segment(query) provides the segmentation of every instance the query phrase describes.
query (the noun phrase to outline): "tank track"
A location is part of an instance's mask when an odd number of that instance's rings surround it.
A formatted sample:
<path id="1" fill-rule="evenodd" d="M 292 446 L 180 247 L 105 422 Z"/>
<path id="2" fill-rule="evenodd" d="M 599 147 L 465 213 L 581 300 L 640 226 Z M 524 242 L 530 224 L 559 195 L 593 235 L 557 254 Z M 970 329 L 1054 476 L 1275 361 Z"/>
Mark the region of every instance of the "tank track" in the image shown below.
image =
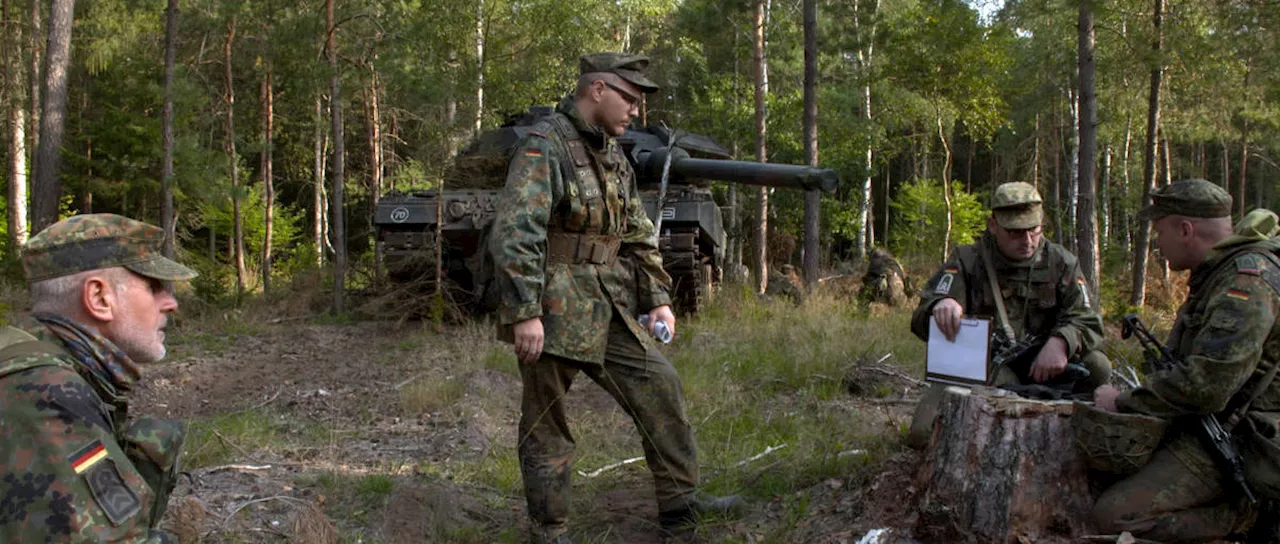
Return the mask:
<path id="1" fill-rule="evenodd" d="M 704 308 L 709 301 L 719 280 L 718 273 L 711 256 L 704 253 L 699 242 L 699 234 L 696 227 L 684 227 L 680 228 L 664 228 L 665 234 L 661 239 L 659 244 L 663 260 L 664 268 L 672 278 L 673 289 L 671 295 L 677 311 L 683 314 L 695 313 Z"/>

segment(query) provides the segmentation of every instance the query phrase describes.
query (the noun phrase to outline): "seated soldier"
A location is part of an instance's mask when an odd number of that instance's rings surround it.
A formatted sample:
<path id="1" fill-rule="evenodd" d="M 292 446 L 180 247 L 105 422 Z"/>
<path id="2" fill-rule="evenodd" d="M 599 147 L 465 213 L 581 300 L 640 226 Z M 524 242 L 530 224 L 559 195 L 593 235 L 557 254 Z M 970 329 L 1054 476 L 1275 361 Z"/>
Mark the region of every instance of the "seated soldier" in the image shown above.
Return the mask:
<path id="1" fill-rule="evenodd" d="M 0 493 L 6 504 L 0 517 L 0 542 L 99 542 L 158 543 L 175 541 L 158 527 L 175 480 L 183 433 L 180 422 L 143 417 L 128 417 L 128 394 L 140 377 L 139 365 L 163 359 L 167 314 L 178 309 L 169 282 L 195 278 L 196 272 L 161 255 L 165 232 L 157 227 L 112 214 L 72 216 L 41 231 L 24 246 L 21 259 L 31 290 L 33 318 L 20 326 L 0 326 Z"/>
<path id="2" fill-rule="evenodd" d="M 878 247 L 872 249 L 868 255 L 868 268 L 862 279 L 863 283 L 859 295 L 864 302 L 878 302 L 895 306 L 906 301 L 905 286 L 909 281 L 906 274 L 901 265 L 889 251 Z"/>
<path id="3" fill-rule="evenodd" d="M 1036 188 L 1025 182 L 1001 184 L 994 193 L 987 231 L 976 244 L 957 247 L 942 268 L 927 282 L 912 318 L 912 332 L 927 342 L 930 318 L 950 341 L 955 339 L 962 314 L 993 317 L 992 331 L 1008 328 L 1017 340 L 1033 334 L 1045 342 L 1028 369 L 995 368 L 989 379 L 991 386 L 1008 386 L 1049 383 L 1065 372 L 1069 362 L 1078 362 L 1090 372 L 1088 380 L 1076 388 L 1086 391 L 1108 382 L 1111 370 L 1109 359 L 1099 349 L 1102 337 L 1102 318 L 1093 308 L 1076 258 L 1063 247 L 1042 238 L 1043 202 Z M 917 407 L 907 443 L 922 448 L 931 433 L 941 387 L 930 387 Z M 995 274 L 988 274 L 987 263 L 991 263 Z M 998 310 L 997 296 L 1004 310 Z"/>

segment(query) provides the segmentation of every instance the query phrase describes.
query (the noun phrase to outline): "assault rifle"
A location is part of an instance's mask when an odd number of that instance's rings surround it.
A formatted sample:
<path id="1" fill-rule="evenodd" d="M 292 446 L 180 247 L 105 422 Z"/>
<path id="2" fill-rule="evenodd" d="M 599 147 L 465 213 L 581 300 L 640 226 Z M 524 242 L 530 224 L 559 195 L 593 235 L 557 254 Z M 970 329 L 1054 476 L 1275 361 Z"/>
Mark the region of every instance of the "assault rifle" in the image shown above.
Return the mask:
<path id="1" fill-rule="evenodd" d="M 1010 341 L 1004 334 L 997 333 L 993 335 L 992 368 L 997 369 L 1001 366 L 1007 366 L 1015 373 L 1021 383 L 1031 384 L 1031 369 L 1039 353 L 1047 342 L 1047 337 L 1031 334 L 1027 334 L 1017 341 Z M 1042 385 L 1070 393 L 1077 382 L 1087 380 L 1091 374 L 1087 368 L 1078 363 L 1069 363 L 1063 372 Z"/>
<path id="2" fill-rule="evenodd" d="M 1245 480 L 1242 458 L 1232 443 L 1230 434 L 1223 428 L 1215 415 L 1206 414 L 1195 417 L 1197 424 L 1192 427 L 1222 475 L 1254 505 L 1258 500 Z M 1143 348 L 1145 354 L 1156 371 L 1173 369 L 1178 361 L 1168 347 L 1159 342 L 1145 326 L 1136 314 L 1128 314 L 1123 317 L 1121 336 L 1126 339 L 1136 335 Z"/>

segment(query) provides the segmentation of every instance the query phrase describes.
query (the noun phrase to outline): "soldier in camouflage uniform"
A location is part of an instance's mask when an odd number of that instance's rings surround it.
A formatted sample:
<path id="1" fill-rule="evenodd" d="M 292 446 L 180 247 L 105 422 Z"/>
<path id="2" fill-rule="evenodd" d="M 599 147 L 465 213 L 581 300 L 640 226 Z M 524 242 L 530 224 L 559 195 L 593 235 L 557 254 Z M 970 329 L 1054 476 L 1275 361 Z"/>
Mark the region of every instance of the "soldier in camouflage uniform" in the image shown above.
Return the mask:
<path id="1" fill-rule="evenodd" d="M 1000 184 L 993 196 L 987 232 L 976 244 L 957 247 L 944 265 L 924 286 L 919 304 L 912 317 L 912 332 L 927 342 L 932 319 L 947 339 L 955 339 L 962 315 L 997 317 L 995 296 L 1001 296 L 1015 337 L 1033 334 L 1048 339 L 1031 367 L 1029 377 L 1033 383 L 1043 383 L 1061 374 L 1069 362 L 1078 361 L 1090 371 L 1088 389 L 1107 383 L 1111 369 L 1110 361 L 1099 349 L 1102 337 L 1102 318 L 1092 307 L 1076 257 L 1064 248 L 1042 237 L 1043 210 L 1041 197 L 1033 185 L 1022 182 Z M 923 397 L 916 410 L 908 440 L 911 445 L 923 446 L 931 433 L 942 388 L 932 386 Z M 1018 385 L 1020 380 L 1008 367 L 995 369 L 992 386 Z M 1001 293 L 993 293 L 984 262 L 984 251 L 992 261 Z"/>
<path id="2" fill-rule="evenodd" d="M 163 357 L 166 314 L 178 308 L 168 282 L 192 279 L 197 273 L 160 255 L 164 234 L 162 229 L 114 214 L 78 215 L 56 223 L 30 239 L 22 250 L 22 262 L 31 289 L 33 313 L 28 323 L 0 328 L 0 498 L 0 542 L 173 542 L 171 537 L 157 528 L 176 477 L 183 432 L 180 422 L 141 417 L 128 418 L 128 394 L 140 376 L 139 364 L 158 361 Z"/>
<path id="3" fill-rule="evenodd" d="M 582 56 L 577 89 L 560 102 L 554 114 L 537 123 L 513 153 L 488 245 L 500 294 L 499 337 L 512 342 L 520 364 L 523 387 L 518 449 L 535 542 L 570 542 L 566 529 L 574 443 L 565 418 L 564 396 L 580 371 L 609 392 L 632 418 L 641 437 L 648 466 L 653 475 L 662 526 L 671 530 L 688 524 L 701 514 L 727 511 L 740 505 L 736 497 L 718 499 L 696 492 L 698 469 L 693 431 L 686 414 L 681 383 L 673 366 L 652 342 L 653 325 L 661 320 L 674 333 L 675 321 L 670 306 L 671 279 L 663 269 L 654 230 L 637 191 L 635 175 L 615 138 L 622 135 L 637 113 L 641 95 L 658 89 L 643 73 L 649 59 L 641 55 L 601 53 Z M 638 314 L 648 314 L 649 330 L 637 323 Z"/>
<path id="4" fill-rule="evenodd" d="M 1280 387 L 1274 382 L 1260 392 L 1234 426 L 1232 416 L 1256 390 L 1260 381 L 1280 360 L 1280 279 L 1280 239 L 1273 238 L 1275 215 L 1251 213 L 1233 235 L 1230 219 L 1231 197 L 1220 186 L 1195 178 L 1174 183 L 1153 192 L 1153 204 L 1140 212 L 1139 220 L 1152 220 L 1157 246 L 1172 270 L 1191 270 L 1188 297 L 1180 309 L 1167 344 L 1179 361 L 1175 368 L 1148 375 L 1143 386 L 1125 393 L 1105 385 L 1095 392 L 1096 406 L 1105 410 L 1149 415 L 1172 420 L 1162 444 L 1145 467 L 1104 491 L 1092 511 L 1099 528 L 1107 532 L 1130 531 L 1134 536 L 1167 542 L 1206 542 L 1219 540 L 1246 528 L 1254 515 L 1236 493 L 1223 486 L 1224 477 L 1192 432 L 1194 416 L 1213 413 L 1230 433 L 1233 428 L 1245 463 L 1245 475 L 1256 493 L 1265 490 L 1263 478 L 1274 482 L 1280 475 L 1254 470 L 1255 466 L 1280 463 L 1280 439 L 1276 431 L 1280 416 Z M 1258 542 L 1276 542 L 1275 535 L 1265 535 Z M 1270 444 L 1249 444 L 1247 435 Z"/>
<path id="5" fill-rule="evenodd" d="M 868 268 L 862 279 L 863 283 L 859 295 L 862 300 L 868 302 L 879 302 L 895 306 L 906 301 L 905 286 L 908 282 L 907 275 L 899 262 L 889 251 L 878 247 L 872 249 L 868 255 Z"/>

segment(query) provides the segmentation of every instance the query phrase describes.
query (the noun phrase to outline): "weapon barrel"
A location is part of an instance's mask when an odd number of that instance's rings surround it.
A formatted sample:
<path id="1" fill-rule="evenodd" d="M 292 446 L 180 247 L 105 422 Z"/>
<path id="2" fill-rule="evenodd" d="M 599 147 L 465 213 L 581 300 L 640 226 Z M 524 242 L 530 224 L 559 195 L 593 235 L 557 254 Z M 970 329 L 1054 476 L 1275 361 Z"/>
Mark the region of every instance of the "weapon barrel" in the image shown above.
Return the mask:
<path id="1" fill-rule="evenodd" d="M 696 178 L 727 181 L 752 185 L 794 188 L 808 190 L 819 190 L 830 193 L 834 192 L 839 182 L 839 177 L 835 170 L 805 166 L 711 159 L 683 158 L 672 161 L 671 169 L 673 173 L 686 178 Z"/>

